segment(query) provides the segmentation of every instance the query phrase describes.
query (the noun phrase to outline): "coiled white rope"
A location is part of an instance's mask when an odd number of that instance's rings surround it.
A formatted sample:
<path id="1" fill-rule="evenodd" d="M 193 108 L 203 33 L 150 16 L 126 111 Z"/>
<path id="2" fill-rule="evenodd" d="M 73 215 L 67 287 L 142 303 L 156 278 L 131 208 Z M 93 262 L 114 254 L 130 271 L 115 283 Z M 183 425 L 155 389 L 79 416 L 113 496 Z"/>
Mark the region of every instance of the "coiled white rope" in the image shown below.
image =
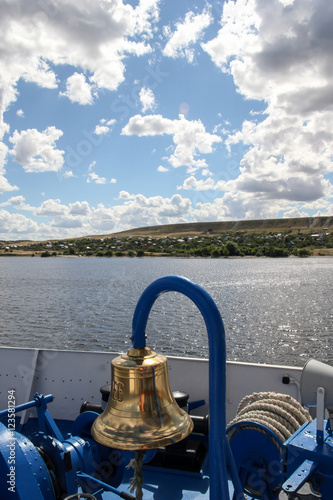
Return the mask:
<path id="1" fill-rule="evenodd" d="M 265 425 L 268 428 L 283 442 L 287 440 L 290 436 L 306 422 L 311 422 L 312 418 L 307 410 L 302 407 L 298 401 L 288 395 L 272 392 L 262 392 L 258 393 L 254 393 L 243 398 L 240 403 L 237 410 L 236 417 L 229 423 L 228 428 L 232 425 L 236 423 L 248 421 Z M 231 439 L 233 434 L 227 436 Z"/>

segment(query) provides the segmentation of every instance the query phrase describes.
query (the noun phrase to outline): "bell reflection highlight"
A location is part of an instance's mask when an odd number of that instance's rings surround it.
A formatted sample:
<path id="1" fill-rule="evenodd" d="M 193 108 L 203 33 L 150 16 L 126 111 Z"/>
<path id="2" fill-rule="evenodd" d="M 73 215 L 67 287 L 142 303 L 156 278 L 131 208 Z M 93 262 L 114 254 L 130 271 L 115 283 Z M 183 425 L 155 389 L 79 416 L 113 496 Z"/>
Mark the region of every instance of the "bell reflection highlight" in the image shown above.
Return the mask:
<path id="1" fill-rule="evenodd" d="M 109 400 L 105 410 L 94 422 L 91 432 L 95 440 L 104 445 L 118 449 L 128 450 L 151 449 L 177 442 L 189 435 L 193 428 L 193 422 L 187 413 L 180 409 L 175 401 L 170 388 L 168 373 L 167 360 L 165 356 L 156 353 L 147 348 L 136 348 L 128 351 L 127 355 L 123 354 L 112 360 L 111 371 L 111 390 Z"/>

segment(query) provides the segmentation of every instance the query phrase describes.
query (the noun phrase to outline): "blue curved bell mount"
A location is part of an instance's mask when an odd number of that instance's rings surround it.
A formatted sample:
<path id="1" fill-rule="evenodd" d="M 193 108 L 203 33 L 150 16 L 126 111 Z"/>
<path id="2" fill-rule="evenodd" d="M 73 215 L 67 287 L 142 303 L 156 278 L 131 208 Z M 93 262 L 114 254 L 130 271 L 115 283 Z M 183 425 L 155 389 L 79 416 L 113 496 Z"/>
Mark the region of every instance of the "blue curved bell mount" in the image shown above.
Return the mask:
<path id="1" fill-rule="evenodd" d="M 226 361 L 225 332 L 223 322 L 219 311 L 212 297 L 198 284 L 184 277 L 178 276 L 166 276 L 156 280 L 149 285 L 142 294 L 138 302 L 134 313 L 132 326 L 133 330 L 133 348 L 144 348 L 146 344 L 146 336 L 145 331 L 150 311 L 157 298 L 163 293 L 172 291 L 182 293 L 195 303 L 202 315 L 206 326 L 209 343 L 209 406 L 210 418 L 209 441 L 210 492 L 210 500 L 229 500 L 228 477 L 227 471 L 229 471 L 234 486 L 236 498 L 244 498 L 241 485 L 226 435 L 226 412 L 225 408 L 226 392 Z"/>

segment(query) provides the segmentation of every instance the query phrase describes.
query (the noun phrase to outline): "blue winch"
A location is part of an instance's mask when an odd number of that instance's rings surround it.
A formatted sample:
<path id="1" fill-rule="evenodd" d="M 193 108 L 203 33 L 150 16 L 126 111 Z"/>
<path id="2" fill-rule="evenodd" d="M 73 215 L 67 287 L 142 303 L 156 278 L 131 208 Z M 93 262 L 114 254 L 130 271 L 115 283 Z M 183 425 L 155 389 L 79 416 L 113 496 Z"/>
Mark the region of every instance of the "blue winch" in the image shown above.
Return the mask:
<path id="1" fill-rule="evenodd" d="M 333 368 L 315 360 L 308 360 L 303 369 L 300 386 L 302 402 L 305 407 L 316 409 L 316 417 L 313 421 L 309 411 L 290 396 L 273 393 L 255 393 L 244 398 L 238 408 L 236 417 L 227 427 L 227 434 L 244 491 L 253 498 L 265 500 L 331 500 L 333 490 L 333 434 L 331 424 L 333 410 Z M 324 419 L 325 414 L 331 417 Z"/>
<path id="2" fill-rule="evenodd" d="M 14 421 L 8 427 L 0 422 L 0 487 L 2 500 L 19 500 L 26 498 L 37 500 L 50 500 L 65 499 L 69 495 L 77 493 L 80 486 L 82 492 L 93 495 L 83 497 L 101 499 L 101 491 L 111 491 L 126 499 L 133 500 L 133 496 L 117 489 L 122 480 L 125 467 L 121 452 L 101 445 L 92 439 L 90 432 L 91 426 L 98 414 L 93 412 L 83 412 L 75 421 L 69 435 L 64 437 L 59 428 L 47 409 L 47 404 L 54 400 L 52 395 L 40 395 L 36 393 L 33 400 L 15 407 L 15 415 L 24 410 L 35 407 L 38 415 L 38 431 L 34 432 L 28 437 L 16 431 Z M 6 418 L 11 420 L 8 410 L 0 411 L 0 419 Z"/>
<path id="3" fill-rule="evenodd" d="M 325 422 L 327 428 L 324 432 L 324 438 L 322 443 L 317 441 L 317 423 L 316 419 L 312 422 L 306 423 L 286 441 L 282 444 L 275 434 L 264 425 L 248 421 L 234 424 L 228 429 L 231 435 L 231 446 L 245 492 L 259 499 L 266 500 L 314 500 L 318 499 L 331 500 L 333 490 L 333 435 L 331 431 L 329 421 Z"/>
<path id="4" fill-rule="evenodd" d="M 332 428 L 333 406 L 333 367 L 312 359 L 304 365 L 300 384 L 302 401 L 308 408 L 315 407 L 316 417 L 313 422 L 305 424 L 284 443 L 284 450 L 283 465 L 285 476 L 285 481 L 283 485 L 283 492 L 279 500 L 294 499 L 316 500 L 320 498 L 324 500 L 332 498 L 333 486 L 333 435 Z"/>
<path id="5" fill-rule="evenodd" d="M 325 421 L 326 428 L 324 430 L 323 439 L 318 439 L 317 418 L 313 422 L 306 424 L 287 441 L 284 444 L 284 449 L 283 466 L 286 479 L 282 486 L 285 493 L 280 496 L 279 500 L 298 498 L 300 499 L 311 500 L 322 498 L 326 500 L 332 498 L 333 486 L 333 434 L 330 427 L 330 420 Z"/>

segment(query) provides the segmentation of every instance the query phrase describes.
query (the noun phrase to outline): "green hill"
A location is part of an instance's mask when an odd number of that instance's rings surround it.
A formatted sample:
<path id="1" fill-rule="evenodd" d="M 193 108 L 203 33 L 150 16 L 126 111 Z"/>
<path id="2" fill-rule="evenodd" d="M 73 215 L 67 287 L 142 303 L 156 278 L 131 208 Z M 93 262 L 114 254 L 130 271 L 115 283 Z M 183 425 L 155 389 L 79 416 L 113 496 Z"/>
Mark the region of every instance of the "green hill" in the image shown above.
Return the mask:
<path id="1" fill-rule="evenodd" d="M 279 219 L 248 220 L 238 221 L 214 222 L 201 222 L 163 225 L 143 227 L 120 232 L 104 236 L 117 236 L 121 237 L 134 236 L 150 236 L 154 237 L 169 236 L 192 236 L 204 233 L 209 234 L 215 234 L 236 231 L 255 233 L 284 232 L 287 231 L 298 232 L 298 231 L 310 233 L 326 231 L 333 232 L 333 216 L 325 216 L 323 217 L 287 218 Z"/>

